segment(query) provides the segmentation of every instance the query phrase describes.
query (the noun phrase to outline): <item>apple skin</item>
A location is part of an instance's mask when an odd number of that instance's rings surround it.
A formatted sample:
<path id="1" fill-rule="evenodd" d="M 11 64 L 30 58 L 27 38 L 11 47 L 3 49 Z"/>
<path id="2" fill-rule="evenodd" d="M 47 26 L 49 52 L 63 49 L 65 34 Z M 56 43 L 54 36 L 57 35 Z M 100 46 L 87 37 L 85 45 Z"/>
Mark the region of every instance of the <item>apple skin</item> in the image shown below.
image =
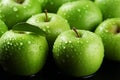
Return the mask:
<path id="1" fill-rule="evenodd" d="M 105 50 L 105 58 L 110 59 L 108 60 L 120 61 L 120 44 L 119 46 L 120 40 L 120 35 L 119 30 L 120 32 L 120 18 L 110 18 L 112 19 L 108 19 L 101 23 L 95 31 L 96 35 L 97 34 L 102 38 Z"/>
<path id="2" fill-rule="evenodd" d="M 56 13 L 60 6 L 64 4 L 65 3 L 75 1 L 77 0 L 47 0 L 47 1 L 44 7 L 43 6 L 43 10 L 47 9 L 49 11 L 47 12 Z"/>
<path id="3" fill-rule="evenodd" d="M 75 77 L 81 77 L 90 75 L 96 72 L 100 67 L 102 63 L 104 56 L 104 49 L 103 44 L 101 38 L 97 35 L 89 31 L 81 30 L 77 30 L 77 31 L 80 36 L 81 37 L 76 37 L 76 33 L 72 30 L 67 30 L 69 31 L 66 31 L 60 34 L 57 38 L 54 44 L 53 49 L 53 56 L 57 66 L 59 67 L 61 71 L 62 71 L 68 75 Z"/>
<path id="4" fill-rule="evenodd" d="M 42 3 L 38 1 L 40 0 L 33 1 L 35 0 L 24 0 L 25 1 L 23 3 L 19 3 L 14 0 L 0 0 L 0 19 L 2 19 L 8 27 L 9 29 L 13 28 L 11 27 L 17 23 L 26 21 L 27 19 L 33 15 L 41 12 L 42 11 L 41 8 L 40 3 Z M 22 0 L 20 0 L 22 1 L 24 1 Z"/>
<path id="5" fill-rule="evenodd" d="M 110 18 L 117 18 L 118 17 L 119 19 L 120 15 L 119 12 L 120 14 L 120 4 L 119 6 L 120 0 L 96 0 L 94 1 L 95 3 L 100 9 L 103 15 L 103 18 L 104 20 Z"/>
<path id="6" fill-rule="evenodd" d="M 92 1 L 86 0 L 79 0 L 81 1 L 76 1 L 63 4 L 59 9 L 57 13 L 59 15 L 68 20 L 68 24 L 69 23 L 71 27 L 75 27 L 79 29 L 90 30 L 90 31 L 94 31 L 94 30 L 97 26 L 98 24 L 102 22 L 102 14 L 100 10 Z"/>
<path id="7" fill-rule="evenodd" d="M 8 28 L 5 23 L 1 20 L 0 21 L 0 38 L 7 30 L 8 32 Z"/>
<path id="8" fill-rule="evenodd" d="M 46 38 L 43 36 L 38 35 L 33 33 L 27 32 L 18 32 L 10 30 L 11 31 L 8 31 L 4 34 L 2 36 L 0 40 L 0 61 L 1 65 L 6 72 L 16 75 L 25 76 L 33 75 L 40 71 L 44 65 L 47 57 L 48 51 L 48 46 Z"/>
<path id="9" fill-rule="evenodd" d="M 46 19 L 45 13 L 42 13 L 35 15 L 28 19 L 27 22 L 27 23 L 37 26 L 41 29 L 46 32 L 46 37 L 48 41 L 49 47 L 52 48 L 54 42 L 57 36 L 61 33 L 67 30 L 70 30 L 70 27 L 66 19 L 65 19 L 60 16 L 53 13 L 47 13 L 48 18 L 48 22 L 45 21 Z"/>

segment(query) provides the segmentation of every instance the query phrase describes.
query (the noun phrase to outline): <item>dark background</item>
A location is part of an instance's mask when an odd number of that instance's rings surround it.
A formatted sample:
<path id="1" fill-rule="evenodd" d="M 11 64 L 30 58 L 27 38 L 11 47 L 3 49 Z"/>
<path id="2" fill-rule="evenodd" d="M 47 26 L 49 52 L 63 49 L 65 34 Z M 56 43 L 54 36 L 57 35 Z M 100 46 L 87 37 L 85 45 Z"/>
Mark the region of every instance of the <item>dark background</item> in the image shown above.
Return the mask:
<path id="1" fill-rule="evenodd" d="M 35 75 L 25 77 L 21 76 L 16 76 L 12 75 L 9 73 L 5 72 L 2 68 L 1 66 L 0 69 L 0 80 L 120 80 L 120 62 L 111 61 L 104 59 L 104 60 L 100 68 L 95 74 L 85 77 L 80 78 L 76 78 L 65 75 L 61 72 L 57 68 L 54 63 L 53 61 L 47 61 L 47 62 L 43 69 L 41 70 L 43 71 L 41 71 Z"/>

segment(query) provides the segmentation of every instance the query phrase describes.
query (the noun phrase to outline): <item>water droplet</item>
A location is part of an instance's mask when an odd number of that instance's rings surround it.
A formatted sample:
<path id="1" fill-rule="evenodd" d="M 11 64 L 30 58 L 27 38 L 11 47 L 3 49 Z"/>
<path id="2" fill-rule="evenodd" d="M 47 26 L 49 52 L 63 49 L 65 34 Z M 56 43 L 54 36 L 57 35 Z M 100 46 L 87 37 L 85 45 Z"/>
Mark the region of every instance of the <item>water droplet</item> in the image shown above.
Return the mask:
<path id="1" fill-rule="evenodd" d="M 87 44 L 89 41 L 86 41 Z"/>
<path id="2" fill-rule="evenodd" d="M 82 10 L 78 9 L 76 10 L 79 12 Z"/>
<path id="3" fill-rule="evenodd" d="M 16 15 L 16 17 L 19 17 L 19 15 Z"/>
<path id="4" fill-rule="evenodd" d="M 66 44 L 69 42 L 65 41 L 65 45 Z"/>
<path id="5" fill-rule="evenodd" d="M 51 2 L 49 3 L 52 5 L 55 3 Z"/>
<path id="6" fill-rule="evenodd" d="M 9 45 L 10 43 L 8 40 L 7 44 Z"/>
<path id="7" fill-rule="evenodd" d="M 47 26 L 45 27 L 49 28 L 51 27 Z"/>
<path id="8" fill-rule="evenodd" d="M 69 43 L 72 43 L 72 41 L 69 41 Z"/>
<path id="9" fill-rule="evenodd" d="M 66 16 L 66 13 L 63 13 L 64 16 Z"/>
<path id="10" fill-rule="evenodd" d="M 43 29 L 43 31 L 46 31 L 46 29 Z"/>
<path id="11" fill-rule="evenodd" d="M 80 41 L 77 41 L 77 43 L 80 43 Z"/>
<path id="12" fill-rule="evenodd" d="M 63 46 L 63 50 L 64 49 L 67 47 Z"/>
<path id="13" fill-rule="evenodd" d="M 28 41 L 28 44 L 31 44 L 31 41 Z"/>
<path id="14" fill-rule="evenodd" d="M 109 30 L 105 30 L 106 34 L 108 31 Z"/>
<path id="15" fill-rule="evenodd" d="M 86 7 L 89 7 L 87 4 Z"/>
<path id="16" fill-rule="evenodd" d="M 13 11 L 17 11 L 19 10 L 15 7 L 13 7 Z"/>
<path id="17" fill-rule="evenodd" d="M 66 55 L 67 58 L 69 58 L 69 55 Z"/>
<path id="18" fill-rule="evenodd" d="M 23 44 L 24 43 L 20 43 L 21 47 Z"/>
<path id="19" fill-rule="evenodd" d="M 22 7 L 25 8 L 26 8 L 26 6 Z"/>

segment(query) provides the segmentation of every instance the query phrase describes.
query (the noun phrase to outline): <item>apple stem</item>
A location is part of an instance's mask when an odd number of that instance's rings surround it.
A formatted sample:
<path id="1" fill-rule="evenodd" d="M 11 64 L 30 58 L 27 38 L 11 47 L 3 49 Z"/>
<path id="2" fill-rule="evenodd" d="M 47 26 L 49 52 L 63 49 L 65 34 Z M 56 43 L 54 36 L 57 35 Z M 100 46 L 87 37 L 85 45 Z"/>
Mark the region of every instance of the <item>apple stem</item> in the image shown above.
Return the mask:
<path id="1" fill-rule="evenodd" d="M 76 34 L 79 39 L 80 35 L 78 33 L 76 28 L 74 27 L 73 26 L 73 30 Z"/>
<path id="2" fill-rule="evenodd" d="M 45 11 L 44 9 L 45 15 L 46 19 L 45 17 L 45 22 L 48 22 L 48 17 L 47 12 L 48 14 L 47 9 L 45 9 Z"/>

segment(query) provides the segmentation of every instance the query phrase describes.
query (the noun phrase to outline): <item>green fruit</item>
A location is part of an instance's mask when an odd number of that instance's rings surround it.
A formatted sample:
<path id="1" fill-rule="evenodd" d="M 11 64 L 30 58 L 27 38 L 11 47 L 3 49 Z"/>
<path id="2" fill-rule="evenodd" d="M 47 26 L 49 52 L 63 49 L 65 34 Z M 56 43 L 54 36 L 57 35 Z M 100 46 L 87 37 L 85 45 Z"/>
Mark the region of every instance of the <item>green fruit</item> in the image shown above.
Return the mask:
<path id="1" fill-rule="evenodd" d="M 66 20 L 60 16 L 57 15 L 53 13 L 47 13 L 47 15 L 46 17 L 45 13 L 40 13 L 42 14 L 38 14 L 33 16 L 27 20 L 27 23 L 37 26 L 41 29 L 46 32 L 46 37 L 48 41 L 49 46 L 52 47 L 55 40 L 58 35 L 63 32 L 67 30 L 70 30 L 70 27 L 68 23 L 67 24 L 67 20 Z M 47 19 L 45 18 L 47 17 Z"/>
<path id="2" fill-rule="evenodd" d="M 110 60 L 120 61 L 120 44 L 119 46 L 120 42 L 120 18 L 110 18 L 112 19 L 108 19 L 101 23 L 95 31 L 96 34 L 100 35 L 103 41 L 104 46 L 105 50 L 105 58 L 109 59 Z"/>
<path id="3" fill-rule="evenodd" d="M 0 38 L 8 29 L 5 23 L 1 20 L 0 21 Z"/>
<path id="4" fill-rule="evenodd" d="M 40 3 L 42 3 L 38 1 L 40 0 L 33 1 L 35 0 L 0 0 L 0 19 L 1 19 L 5 22 L 9 29 L 11 29 L 13 25 L 14 25 L 19 22 L 23 22 L 27 20 L 27 19 L 33 15 L 41 12 L 41 8 Z"/>
<path id="5" fill-rule="evenodd" d="M 120 0 L 95 0 L 95 2 L 101 10 L 102 14 L 103 14 L 103 18 L 104 20 L 108 18 L 111 18 L 120 17 L 120 13 L 119 15 L 120 11 L 120 4 L 119 6 Z"/>
<path id="6" fill-rule="evenodd" d="M 76 1 L 67 3 L 62 5 L 59 9 L 57 13 L 59 15 L 68 20 L 69 23 L 71 27 L 75 27 L 79 29 L 83 29 L 92 31 L 96 28 L 99 23 L 101 23 L 102 19 L 102 15 L 100 10 L 92 1 L 84 0 L 79 0 L 81 1 Z"/>
<path id="7" fill-rule="evenodd" d="M 77 34 L 72 30 L 68 30 L 70 31 L 66 31 L 60 34 L 57 38 L 54 44 L 53 49 L 53 56 L 55 61 L 57 65 L 61 70 L 62 71 L 68 75 L 76 77 L 81 77 L 90 75 L 96 72 L 100 67 L 102 63 L 104 55 L 104 49 L 102 41 L 100 37 L 93 33 L 88 31 L 82 30 L 76 30 Z"/>
<path id="8" fill-rule="evenodd" d="M 60 6 L 64 4 L 65 3 L 75 1 L 77 0 L 47 0 L 47 1 L 44 7 L 43 6 L 43 10 L 47 9 L 48 11 L 49 12 L 56 13 Z"/>
<path id="9" fill-rule="evenodd" d="M 5 71 L 6 71 L 13 74 L 22 76 L 26 76 L 35 74 L 40 71 L 43 67 L 45 63 L 47 57 L 48 47 L 47 41 L 45 37 L 43 36 L 41 36 L 31 32 L 17 31 L 9 30 L 11 31 L 8 31 L 4 34 L 2 36 L 0 40 L 0 61 L 1 65 Z"/>

